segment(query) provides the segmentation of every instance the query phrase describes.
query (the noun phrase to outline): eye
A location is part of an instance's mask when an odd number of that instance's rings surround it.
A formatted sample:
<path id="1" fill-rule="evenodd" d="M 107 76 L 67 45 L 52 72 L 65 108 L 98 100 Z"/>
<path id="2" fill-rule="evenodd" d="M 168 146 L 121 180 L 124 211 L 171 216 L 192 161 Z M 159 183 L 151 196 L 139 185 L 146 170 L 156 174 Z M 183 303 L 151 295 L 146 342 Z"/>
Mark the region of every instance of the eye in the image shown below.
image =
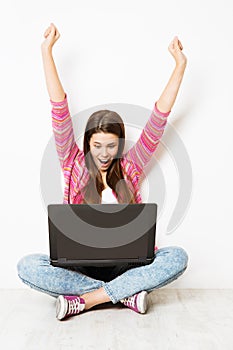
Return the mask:
<path id="1" fill-rule="evenodd" d="M 100 149 L 102 147 L 99 145 L 94 145 L 95 148 Z"/>
<path id="2" fill-rule="evenodd" d="M 109 145 L 109 148 L 113 148 L 117 146 L 114 144 L 111 145 Z"/>

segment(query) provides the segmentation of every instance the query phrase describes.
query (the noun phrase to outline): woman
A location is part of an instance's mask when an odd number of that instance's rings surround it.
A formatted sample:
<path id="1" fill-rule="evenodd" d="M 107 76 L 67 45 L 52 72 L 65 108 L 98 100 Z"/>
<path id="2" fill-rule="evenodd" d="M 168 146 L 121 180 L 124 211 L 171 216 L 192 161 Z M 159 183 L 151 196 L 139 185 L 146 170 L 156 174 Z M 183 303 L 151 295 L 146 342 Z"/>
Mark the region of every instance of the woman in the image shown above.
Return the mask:
<path id="1" fill-rule="evenodd" d="M 120 116 L 115 112 L 107 110 L 97 111 L 90 116 L 85 131 L 83 152 L 75 143 L 73 130 L 67 102 L 67 96 L 59 79 L 52 53 L 53 44 L 58 40 L 60 35 L 55 25 L 51 24 L 44 33 L 44 40 L 41 46 L 46 83 L 52 106 L 52 122 L 58 155 L 65 179 L 64 203 L 138 203 L 142 202 L 139 189 L 139 181 L 142 176 L 144 167 L 151 158 L 157 147 L 167 122 L 167 118 L 174 104 L 183 76 L 186 66 L 186 58 L 182 51 L 183 47 L 176 36 L 169 46 L 169 51 L 175 60 L 175 67 L 167 85 L 155 105 L 152 113 L 144 128 L 138 141 L 127 153 L 123 154 L 125 138 L 124 124 Z M 33 288 L 57 297 L 56 310 L 56 316 L 60 320 L 72 315 L 76 315 L 99 304 L 109 302 L 115 303 L 119 302 L 139 313 L 145 313 L 147 309 L 147 298 L 148 292 L 161 287 L 173 281 L 183 273 L 187 266 L 187 253 L 180 247 L 167 247 L 155 250 L 155 259 L 151 264 L 128 269 L 112 267 L 104 268 L 92 268 L 88 267 L 64 268 L 54 267 L 50 264 L 48 255 L 34 254 L 22 258 L 18 264 L 18 274 L 22 281 Z"/>

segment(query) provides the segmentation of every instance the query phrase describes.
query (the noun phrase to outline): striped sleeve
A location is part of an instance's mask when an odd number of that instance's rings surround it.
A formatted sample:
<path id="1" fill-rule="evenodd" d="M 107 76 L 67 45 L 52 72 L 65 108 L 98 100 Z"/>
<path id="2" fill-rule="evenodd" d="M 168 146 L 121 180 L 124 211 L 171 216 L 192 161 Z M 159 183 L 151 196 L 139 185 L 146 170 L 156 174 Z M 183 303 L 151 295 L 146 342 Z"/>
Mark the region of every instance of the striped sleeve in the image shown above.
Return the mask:
<path id="1" fill-rule="evenodd" d="M 132 160 L 137 167 L 140 173 L 142 172 L 143 168 L 149 161 L 156 150 L 158 146 L 160 140 L 162 136 L 167 122 L 167 118 L 170 112 L 164 113 L 160 112 L 157 107 L 155 102 L 154 108 L 138 140 L 133 147 L 129 149 L 125 156 L 128 160 Z"/>
<path id="2" fill-rule="evenodd" d="M 65 93 L 65 97 L 63 101 L 57 102 L 50 100 L 52 107 L 52 123 L 53 131 L 55 138 L 56 147 L 60 163 L 63 170 L 65 169 L 67 159 L 73 154 L 78 152 L 78 147 L 75 141 L 72 122 L 69 111 L 67 99 L 67 95 Z"/>

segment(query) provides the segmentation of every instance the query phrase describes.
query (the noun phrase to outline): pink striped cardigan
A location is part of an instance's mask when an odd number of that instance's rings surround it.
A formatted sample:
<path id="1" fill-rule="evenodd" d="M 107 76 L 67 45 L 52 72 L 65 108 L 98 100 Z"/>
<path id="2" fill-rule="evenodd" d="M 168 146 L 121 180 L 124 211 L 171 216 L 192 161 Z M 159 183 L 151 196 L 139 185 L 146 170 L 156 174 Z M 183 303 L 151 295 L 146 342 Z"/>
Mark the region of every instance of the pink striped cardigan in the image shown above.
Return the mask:
<path id="1" fill-rule="evenodd" d="M 78 146 L 75 141 L 71 117 L 69 111 L 66 94 L 64 100 L 60 102 L 55 102 L 50 100 L 52 107 L 52 123 L 56 146 L 57 151 L 61 167 L 63 171 L 65 183 L 63 204 L 79 204 L 83 202 L 82 190 L 87 184 L 89 177 L 88 169 L 85 164 L 84 152 Z M 161 113 L 157 108 L 155 103 L 154 108 L 138 140 L 131 149 L 122 155 L 121 164 L 124 178 L 129 187 L 133 190 L 136 203 L 142 202 L 141 196 L 139 190 L 139 181 L 143 174 L 143 169 L 150 159 L 157 148 L 167 122 L 167 118 L 170 112 L 166 113 Z M 117 195 L 113 192 L 115 197 Z"/>

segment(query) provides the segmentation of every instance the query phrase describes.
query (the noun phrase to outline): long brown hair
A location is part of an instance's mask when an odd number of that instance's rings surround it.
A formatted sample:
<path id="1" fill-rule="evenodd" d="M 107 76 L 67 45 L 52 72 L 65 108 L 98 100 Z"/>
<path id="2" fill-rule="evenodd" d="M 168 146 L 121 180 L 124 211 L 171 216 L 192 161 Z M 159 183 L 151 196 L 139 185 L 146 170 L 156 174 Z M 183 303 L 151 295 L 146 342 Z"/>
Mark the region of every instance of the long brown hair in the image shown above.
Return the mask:
<path id="1" fill-rule="evenodd" d="M 117 199 L 119 203 L 135 203 L 133 187 L 129 188 L 127 185 L 123 175 L 120 161 L 125 145 L 125 130 L 122 118 L 115 112 L 108 110 L 101 110 L 92 114 L 88 119 L 84 135 L 83 146 L 85 158 L 85 162 L 89 172 L 90 177 L 83 194 L 84 198 L 84 203 L 101 203 L 101 194 L 104 188 L 104 185 L 102 179 L 102 175 L 95 164 L 90 151 L 90 140 L 92 135 L 99 132 L 110 133 L 117 135 L 119 139 L 119 145 L 117 154 L 110 166 L 107 170 L 106 181 L 109 187 L 113 189 L 116 194 Z"/>

